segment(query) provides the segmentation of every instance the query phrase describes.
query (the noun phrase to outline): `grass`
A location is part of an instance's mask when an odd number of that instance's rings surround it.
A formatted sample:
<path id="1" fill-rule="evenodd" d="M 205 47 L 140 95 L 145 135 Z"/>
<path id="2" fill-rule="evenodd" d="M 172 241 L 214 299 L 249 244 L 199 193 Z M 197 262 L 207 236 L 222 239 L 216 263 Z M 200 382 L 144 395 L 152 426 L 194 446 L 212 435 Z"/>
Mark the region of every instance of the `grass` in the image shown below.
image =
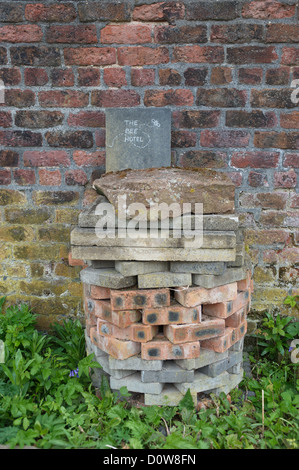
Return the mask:
<path id="1" fill-rule="evenodd" d="M 45 449 L 199 449 L 297 449 L 299 434 L 298 410 L 299 406 L 299 394 L 298 365 L 290 360 L 289 343 L 298 336 L 297 323 L 285 322 L 279 317 L 267 316 L 263 326 L 257 337 L 257 349 L 249 355 L 253 377 L 245 377 L 237 389 L 232 390 L 230 403 L 224 393 L 219 396 L 212 395 L 212 405 L 206 409 L 196 410 L 189 392 L 176 407 L 158 406 L 134 407 L 111 391 L 107 380 L 103 380 L 100 390 L 100 396 L 96 396 L 89 374 L 90 368 L 100 367 L 92 355 L 86 356 L 85 349 L 84 331 L 79 321 L 70 320 L 60 325 L 55 323 L 50 334 L 43 334 L 36 329 L 36 317 L 26 305 L 12 306 L 4 310 L 5 297 L 0 300 L 0 337 L 5 347 L 5 362 L 0 363 L 0 444 L 6 444 L 11 448 L 29 446 Z M 120 391 L 124 398 L 129 396 L 128 389 L 124 388 Z M 271 349 L 263 353 L 270 343 Z"/>

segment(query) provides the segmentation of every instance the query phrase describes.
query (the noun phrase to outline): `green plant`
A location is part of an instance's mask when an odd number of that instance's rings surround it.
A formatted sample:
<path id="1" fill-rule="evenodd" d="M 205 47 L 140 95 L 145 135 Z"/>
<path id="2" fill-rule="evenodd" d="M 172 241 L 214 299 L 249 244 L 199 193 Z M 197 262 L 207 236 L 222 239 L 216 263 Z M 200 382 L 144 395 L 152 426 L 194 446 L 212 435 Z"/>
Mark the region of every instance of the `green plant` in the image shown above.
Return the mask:
<path id="1" fill-rule="evenodd" d="M 299 295 L 294 295 L 296 296 L 288 295 L 284 301 L 285 306 L 286 305 L 290 305 L 291 307 L 299 310 Z"/>

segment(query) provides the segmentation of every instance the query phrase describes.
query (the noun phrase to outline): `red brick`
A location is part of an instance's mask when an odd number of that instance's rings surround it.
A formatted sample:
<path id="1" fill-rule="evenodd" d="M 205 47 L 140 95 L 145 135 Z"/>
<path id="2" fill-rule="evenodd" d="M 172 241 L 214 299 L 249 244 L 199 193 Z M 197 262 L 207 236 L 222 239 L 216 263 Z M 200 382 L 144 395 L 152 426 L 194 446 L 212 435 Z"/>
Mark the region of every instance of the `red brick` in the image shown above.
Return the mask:
<path id="1" fill-rule="evenodd" d="M 35 94 L 32 90 L 10 89 L 6 89 L 5 92 L 4 96 L 5 100 L 5 105 L 7 106 L 20 107 L 20 108 L 33 106 L 35 103 Z"/>
<path id="2" fill-rule="evenodd" d="M 95 142 L 97 147 L 103 147 L 104 149 L 105 145 L 106 137 L 106 133 L 105 129 L 99 129 L 95 131 Z"/>
<path id="3" fill-rule="evenodd" d="M 131 334 L 130 332 L 131 340 L 134 341 L 144 343 L 150 341 L 154 338 L 158 332 L 158 326 L 146 325 L 138 324 L 134 324 L 130 326 Z"/>
<path id="4" fill-rule="evenodd" d="M 21 110 L 16 112 L 15 117 L 15 125 L 19 127 L 30 128 L 32 129 L 37 128 L 44 128 L 55 127 L 61 124 L 64 119 L 64 115 L 59 111 L 37 110 Z"/>
<path id="5" fill-rule="evenodd" d="M 281 68 L 270 69 L 266 70 L 266 74 L 265 83 L 269 85 L 288 85 L 289 81 L 290 73 L 289 67 L 279 67 Z"/>
<path id="6" fill-rule="evenodd" d="M 160 69 L 159 72 L 159 84 L 163 86 L 178 86 L 181 84 L 182 78 L 180 74 L 177 70 L 173 69 Z"/>
<path id="7" fill-rule="evenodd" d="M 167 47 L 161 47 L 153 48 L 145 46 L 133 46 L 131 47 L 122 47 L 118 48 L 118 61 L 119 65 L 141 66 L 144 65 L 156 65 L 165 63 L 169 62 L 169 53 Z"/>
<path id="8" fill-rule="evenodd" d="M 267 63 L 271 63 L 275 62 L 278 58 L 275 47 L 271 46 L 266 47 L 264 46 L 245 46 L 241 47 L 227 47 L 227 62 L 230 64 L 242 64 Z"/>
<path id="9" fill-rule="evenodd" d="M 90 86 L 96 86 L 100 85 L 100 69 L 92 67 L 85 67 L 83 68 L 78 68 L 78 85 L 87 87 Z"/>
<path id="10" fill-rule="evenodd" d="M 179 148 L 194 147 L 196 146 L 196 141 L 197 137 L 195 132 L 185 131 L 186 130 L 183 130 L 179 131 L 172 131 L 171 134 L 171 146 Z"/>
<path id="11" fill-rule="evenodd" d="M 173 90 L 145 90 L 144 101 L 145 106 L 150 106 L 163 107 L 168 105 L 181 106 L 192 106 L 194 102 L 194 98 L 191 90 L 185 89 L 177 89 Z"/>
<path id="12" fill-rule="evenodd" d="M 288 65 L 290 66 L 295 65 L 299 65 L 299 49 L 296 47 L 284 47 L 282 49 L 281 64 L 284 65 Z"/>
<path id="13" fill-rule="evenodd" d="M 208 317 L 204 316 L 201 323 L 197 324 L 181 325 L 168 325 L 164 327 L 164 334 L 168 340 L 174 344 L 178 344 L 206 339 L 221 335 L 224 333 L 225 323 L 223 319 L 211 319 Z"/>
<path id="14" fill-rule="evenodd" d="M 224 52 L 223 47 L 217 46 L 209 46 L 189 45 L 184 46 L 175 46 L 173 53 L 173 62 L 198 63 L 222 63 L 224 60 Z"/>
<path id="15" fill-rule="evenodd" d="M 72 69 L 57 69 L 55 68 L 51 70 L 51 75 L 52 85 L 55 86 L 61 86 L 66 87 L 73 86 L 74 84 L 74 75 Z"/>
<path id="16" fill-rule="evenodd" d="M 296 105 L 292 102 L 291 97 L 292 89 L 285 88 L 283 89 L 275 89 L 271 89 L 255 90 L 251 90 L 251 106 L 254 107 L 265 108 L 263 107 L 278 108 L 292 108 Z"/>
<path id="17" fill-rule="evenodd" d="M 48 75 L 46 70 L 45 69 L 35 68 L 26 68 L 24 71 L 24 77 L 25 85 L 30 86 L 41 86 L 45 85 L 48 81 Z"/>
<path id="18" fill-rule="evenodd" d="M 134 69 L 134 67 L 131 71 L 131 82 L 132 86 L 146 86 L 153 85 L 155 81 L 155 70 L 153 69 Z"/>
<path id="19" fill-rule="evenodd" d="M 219 318 L 224 318 L 224 319 L 228 317 L 248 304 L 250 300 L 250 291 L 249 289 L 246 291 L 242 291 L 237 293 L 235 297 L 228 301 L 223 301 L 218 303 L 214 303 L 209 305 L 202 305 L 203 313 L 206 315 Z"/>
<path id="20" fill-rule="evenodd" d="M 176 43 L 183 44 L 185 43 L 190 44 L 195 43 L 195 44 L 207 42 L 207 27 L 204 25 L 200 25 L 192 26 L 194 25 L 175 26 L 165 25 L 161 26 L 159 25 L 154 27 L 154 41 L 159 44 L 172 44 Z"/>
<path id="21" fill-rule="evenodd" d="M 246 103 L 247 95 L 246 91 L 229 88 L 203 89 L 199 88 L 197 92 L 196 101 L 197 106 L 222 107 L 244 107 Z"/>
<path id="22" fill-rule="evenodd" d="M 267 152 L 257 151 L 255 152 L 233 152 L 231 159 L 231 166 L 239 168 L 277 168 L 279 161 L 279 152 Z"/>
<path id="23" fill-rule="evenodd" d="M 116 339 L 133 341 L 139 343 L 146 342 L 150 341 L 157 332 L 158 331 L 158 327 L 147 325 L 132 324 L 125 328 L 119 327 L 107 321 L 97 318 L 97 333 L 102 336 L 114 337 Z"/>
<path id="24" fill-rule="evenodd" d="M 138 106 L 140 103 L 140 95 L 133 90 L 93 90 L 91 94 L 91 105 L 98 106 L 103 108 L 110 107 L 129 107 Z"/>
<path id="25" fill-rule="evenodd" d="M 64 48 L 65 65 L 74 65 L 85 66 L 92 65 L 96 66 L 111 65 L 116 63 L 116 52 L 114 48 L 110 47 L 85 47 L 83 48 L 80 47 L 76 48 Z"/>
<path id="26" fill-rule="evenodd" d="M 299 153 L 286 153 L 284 157 L 283 165 L 284 167 L 288 167 L 299 168 Z"/>
<path id="27" fill-rule="evenodd" d="M 181 304 L 187 307 L 193 307 L 197 306 L 201 304 L 213 304 L 232 300 L 237 297 L 237 283 L 231 283 L 218 287 L 207 289 L 200 287 L 191 287 L 187 289 L 183 289 L 179 288 L 175 291 L 174 295 L 176 300 Z"/>
<path id="28" fill-rule="evenodd" d="M 36 180 L 35 177 L 35 173 L 33 170 L 19 169 L 18 170 L 14 170 L 13 173 L 15 182 L 20 185 L 30 185 L 35 184 Z"/>
<path id="29" fill-rule="evenodd" d="M 153 340 L 146 343 L 142 343 L 141 348 L 141 355 L 142 359 L 147 360 L 167 360 L 188 359 L 195 358 L 199 357 L 200 353 L 200 345 L 199 341 L 179 344 L 175 345 L 163 337 L 159 338 Z"/>
<path id="30" fill-rule="evenodd" d="M 42 135 L 39 133 L 34 133 L 30 131 L 14 131 L 9 130 L 5 131 L 0 131 L 0 144 L 5 146 L 20 147 L 36 147 L 34 146 L 41 147 L 42 145 Z"/>
<path id="31" fill-rule="evenodd" d="M 39 181 L 40 185 L 60 186 L 61 184 L 62 179 L 61 172 L 58 170 L 52 170 L 42 169 L 38 171 L 39 177 Z"/>
<path id="32" fill-rule="evenodd" d="M 294 16 L 295 14 L 296 5 L 294 4 L 289 5 L 285 3 L 281 3 L 276 1 L 272 1 L 255 1 L 249 2 L 244 5 L 242 9 L 242 16 L 246 18 L 263 19 L 276 19 L 289 18 Z"/>
<path id="33" fill-rule="evenodd" d="M 236 187 L 241 186 L 243 179 L 242 173 L 241 172 L 237 172 L 229 171 L 231 172 L 226 172 L 226 174 L 232 181 L 235 185 Z"/>
<path id="34" fill-rule="evenodd" d="M 67 122 L 70 127 L 96 127 L 96 128 L 105 126 L 105 115 L 103 111 L 91 111 L 83 110 L 76 113 L 70 113 Z"/>
<path id="35" fill-rule="evenodd" d="M 87 184 L 88 182 L 88 178 L 86 174 L 83 170 L 70 170 L 65 172 L 65 181 L 66 185 L 76 185 L 83 186 Z"/>
<path id="36" fill-rule="evenodd" d="M 212 42 L 223 43 L 248 43 L 252 41 L 259 41 L 263 39 L 263 28 L 261 25 L 253 24 L 247 24 L 243 22 L 243 23 L 236 24 L 212 25 L 211 30 L 211 34 L 210 38 Z"/>
<path id="37" fill-rule="evenodd" d="M 129 21 L 131 17 L 132 7 L 128 2 L 118 2 L 102 1 L 100 2 L 85 2 L 78 5 L 79 18 L 81 22 L 86 22 L 107 21 L 118 22 Z"/>
<path id="38" fill-rule="evenodd" d="M 263 186 L 268 187 L 269 185 L 267 177 L 264 173 L 252 171 L 250 171 L 248 175 L 248 184 L 252 187 L 259 187 Z"/>
<path id="39" fill-rule="evenodd" d="M 240 68 L 239 71 L 239 82 L 243 84 L 248 84 L 252 85 L 259 84 L 262 82 L 263 74 L 263 70 L 260 68 Z"/>
<path id="40" fill-rule="evenodd" d="M 19 164 L 19 157 L 18 153 L 10 150 L 0 150 L 0 167 L 17 167 Z"/>
<path id="41" fill-rule="evenodd" d="M 246 279 L 238 281 L 237 282 L 238 293 L 240 291 L 246 291 L 250 288 L 251 282 L 251 273 L 249 270 L 247 273 Z"/>
<path id="42" fill-rule="evenodd" d="M 126 24 L 108 25 L 101 29 L 100 37 L 103 44 L 137 44 L 148 43 L 152 42 L 151 36 L 152 30 L 152 26 L 142 24 L 128 23 Z"/>
<path id="43" fill-rule="evenodd" d="M 104 81 L 107 86 L 112 87 L 120 87 L 126 85 L 127 85 L 126 74 L 125 70 L 122 68 L 105 68 L 104 71 Z"/>
<path id="44" fill-rule="evenodd" d="M 287 113 L 281 113 L 280 116 L 280 123 L 281 127 L 285 128 L 298 129 L 299 127 L 299 111 L 294 111 L 294 112 L 286 114 Z"/>
<path id="45" fill-rule="evenodd" d="M 201 306 L 190 308 L 185 307 L 174 301 L 169 307 L 151 308 L 142 309 L 142 322 L 146 324 L 157 325 L 180 324 L 186 324 L 199 323 L 201 320 Z"/>
<path id="46" fill-rule="evenodd" d="M 181 128 L 195 128 L 210 127 L 214 127 L 218 125 L 220 116 L 220 111 L 196 110 L 183 110 L 185 111 L 180 111 L 173 113 L 173 119 L 176 127 Z"/>
<path id="47" fill-rule="evenodd" d="M 261 148 L 270 148 L 293 149 L 298 149 L 298 140 L 299 136 L 298 132 L 268 132 L 256 131 L 254 137 L 254 146 Z"/>
<path id="48" fill-rule="evenodd" d="M 286 188 L 296 188 L 297 178 L 296 172 L 292 169 L 291 170 L 283 172 L 275 172 L 274 177 L 274 187 L 277 188 L 281 188 L 279 187 Z"/>
<path id="49" fill-rule="evenodd" d="M 69 266 L 84 266 L 84 264 L 85 264 L 83 260 L 74 259 L 72 256 L 71 251 L 68 256 L 68 262 Z"/>
<path id="50" fill-rule="evenodd" d="M 110 289 L 104 287 L 91 285 L 90 288 L 90 294 L 93 299 L 100 299 L 98 300 L 110 299 Z"/>
<path id="51" fill-rule="evenodd" d="M 0 111 L 0 127 L 7 128 L 7 127 L 11 127 L 12 123 L 12 117 L 10 112 L 2 111 Z"/>
<path id="52" fill-rule="evenodd" d="M 6 2 L 1 2 L 0 5 L 0 12 L 1 20 L 2 22 L 15 23 L 22 22 L 24 18 L 23 17 L 23 6 L 21 5 L 13 4 Z"/>
<path id="53" fill-rule="evenodd" d="M 77 90 L 50 90 L 48 91 L 43 91 L 39 92 L 39 101 L 42 106 L 53 107 L 83 107 L 87 106 L 88 102 L 88 94 Z"/>
<path id="54" fill-rule="evenodd" d="M 130 289 L 128 290 L 111 290 L 111 305 L 114 310 L 127 310 L 149 308 L 155 308 L 169 306 L 170 304 L 170 293 L 169 289 Z"/>
<path id="55" fill-rule="evenodd" d="M 48 43 L 70 43 L 81 44 L 96 43 L 98 42 L 97 38 L 96 25 L 64 25 L 62 26 L 58 25 L 50 26 L 47 31 L 46 39 Z"/>
<path id="56" fill-rule="evenodd" d="M 77 166 L 92 167 L 97 167 L 105 165 L 105 152 L 103 151 L 96 151 L 92 153 L 88 153 L 85 151 L 81 150 L 77 150 L 73 152 L 73 159 Z"/>
<path id="57" fill-rule="evenodd" d="M 285 209 L 288 196 L 286 193 L 280 192 L 271 193 L 267 192 L 255 193 L 257 194 L 249 193 L 242 193 L 239 198 L 240 206 L 249 208 L 252 207 L 260 207 L 263 209 L 273 209 L 280 210 Z"/>
<path id="58" fill-rule="evenodd" d="M 299 254 L 299 248 L 295 247 L 287 247 L 282 250 L 280 250 L 277 254 L 277 261 L 279 264 L 286 265 L 293 265 L 298 262 Z"/>
<path id="59" fill-rule="evenodd" d="M 179 165 L 183 167 L 208 168 L 227 168 L 227 154 L 220 152 L 216 152 L 204 150 L 191 150 L 180 155 L 179 160 Z"/>
<path id="60" fill-rule="evenodd" d="M 7 52 L 6 48 L 2 47 L 0 47 L 0 65 L 4 65 L 7 64 Z"/>
<path id="61" fill-rule="evenodd" d="M 249 132 L 239 130 L 231 131 L 230 130 L 216 131 L 206 130 L 206 129 L 201 132 L 200 141 L 201 146 L 206 147 L 247 147 L 249 144 L 250 136 Z"/>
<path id="62" fill-rule="evenodd" d="M 264 112 L 259 110 L 247 111 L 240 110 L 236 111 L 234 110 L 230 110 L 226 112 L 226 127 L 238 127 L 245 128 L 249 127 L 264 128 L 274 127 L 277 125 L 277 121 L 276 116 L 274 112 Z"/>
<path id="63" fill-rule="evenodd" d="M 212 70 L 211 74 L 210 83 L 216 85 L 224 85 L 230 83 L 232 80 L 232 69 L 229 67 L 213 67 Z"/>
<path id="64" fill-rule="evenodd" d="M 224 352 L 243 337 L 247 330 L 247 323 L 245 320 L 238 328 L 233 328 L 229 327 L 225 328 L 225 333 L 221 336 L 214 338 L 205 340 L 201 342 L 201 347 L 205 349 L 211 349 L 218 353 Z"/>
<path id="65" fill-rule="evenodd" d="M 73 21 L 76 17 L 76 12 L 75 8 L 72 4 L 68 3 L 62 4 L 53 4 L 47 5 L 41 3 L 37 4 L 27 4 L 25 7 L 25 16 L 26 20 L 36 22 L 68 22 Z"/>
<path id="66" fill-rule="evenodd" d="M 130 310 L 114 311 L 112 308 L 109 300 L 94 300 L 95 308 L 95 315 L 99 318 L 107 321 L 121 328 L 126 328 L 132 324 L 138 322 L 141 318 L 141 314 L 139 310 Z"/>
<path id="67" fill-rule="evenodd" d="M 177 19 L 183 19 L 184 17 L 185 5 L 181 2 L 161 2 L 156 4 L 147 5 L 135 6 L 133 13 L 133 20 L 142 21 L 167 21 L 171 22 Z"/>
<path id="68" fill-rule="evenodd" d="M 2 170 L 1 168 L 0 173 L 0 185 L 7 185 L 11 183 L 11 171 L 8 169 L 6 169 Z"/>
<path id="69" fill-rule="evenodd" d="M 102 350 L 113 357 L 117 359 L 121 359 L 122 360 L 140 353 L 141 349 L 140 343 L 129 341 L 119 340 L 115 338 L 102 336 L 97 333 L 96 328 L 90 328 L 90 338 L 93 343 Z"/>
<path id="70" fill-rule="evenodd" d="M 282 230 L 273 230 L 275 229 L 267 230 L 259 230 L 247 229 L 245 232 L 245 242 L 249 245 L 271 245 L 279 243 L 285 243 L 288 241 L 289 235 L 288 233 Z"/>
<path id="71" fill-rule="evenodd" d="M 0 79 L 3 81 L 4 85 L 18 85 L 21 81 L 22 78 L 20 69 L 18 68 L 2 68 L 0 71 Z M 27 83 L 24 84 L 27 85 Z"/>
<path id="72" fill-rule="evenodd" d="M 29 150 L 24 152 L 23 159 L 25 166 L 42 167 L 56 167 L 60 166 L 65 167 L 70 167 L 70 158 L 67 152 L 62 150 L 44 151 L 31 151 Z"/>
<path id="73" fill-rule="evenodd" d="M 22 46 L 18 45 L 18 46 L 10 48 L 11 64 L 18 66 L 22 65 L 31 66 L 52 67 L 61 65 L 61 61 L 60 50 L 56 47 L 47 46 L 41 45 L 30 45 Z"/>
<path id="74" fill-rule="evenodd" d="M 186 69 L 184 73 L 185 83 L 188 86 L 201 86 L 205 85 L 207 77 L 208 72 L 207 68 L 203 67 L 190 67 Z"/>
<path id="75" fill-rule="evenodd" d="M 233 1 L 223 1 L 217 1 L 217 3 L 214 2 L 212 5 L 205 1 L 187 2 L 186 9 L 186 18 L 189 20 L 205 21 L 208 20 L 223 20 L 223 21 L 236 19 L 238 15 L 237 4 L 239 2 Z"/>
<path id="76" fill-rule="evenodd" d="M 7 25 L 0 27 L 0 42 L 21 43 L 25 43 L 38 42 L 42 40 L 43 34 L 40 26 L 36 25 L 29 25 L 23 24 L 25 25 Z"/>
<path id="77" fill-rule="evenodd" d="M 91 148 L 93 145 L 93 135 L 90 131 L 84 130 L 77 130 L 75 131 L 63 131 L 49 132 L 49 131 L 45 133 L 45 138 L 47 142 L 50 147 L 55 147 L 78 148 Z"/>

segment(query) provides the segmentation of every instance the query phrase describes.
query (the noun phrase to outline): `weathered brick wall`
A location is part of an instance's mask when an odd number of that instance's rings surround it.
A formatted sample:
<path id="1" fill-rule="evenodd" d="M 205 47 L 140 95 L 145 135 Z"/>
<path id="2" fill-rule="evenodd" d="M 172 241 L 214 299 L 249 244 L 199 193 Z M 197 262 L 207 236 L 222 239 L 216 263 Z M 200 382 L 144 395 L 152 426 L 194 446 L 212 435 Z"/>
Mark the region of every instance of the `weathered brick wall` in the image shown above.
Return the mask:
<path id="1" fill-rule="evenodd" d="M 69 235 L 80 210 L 95 197 L 89 183 L 104 171 L 105 153 L 105 107 L 166 106 L 172 109 L 172 158 L 175 165 L 213 168 L 230 175 L 237 187 L 236 207 L 246 228 L 245 241 L 255 267 L 254 276 L 253 314 L 281 306 L 290 289 L 296 292 L 299 254 L 298 179 L 299 158 L 298 109 L 291 99 L 292 81 L 299 78 L 299 52 L 295 43 L 299 40 L 298 7 L 295 0 L 275 1 L 184 1 L 159 3 L 148 0 L 110 1 L 0 1 L 0 78 L 5 84 L 5 103 L 0 106 L 0 178 L 1 242 L 0 291 L 11 300 L 28 300 L 39 317 L 39 326 L 44 327 L 61 315 L 82 315 L 82 292 L 78 275 L 80 268 L 68 264 Z"/>

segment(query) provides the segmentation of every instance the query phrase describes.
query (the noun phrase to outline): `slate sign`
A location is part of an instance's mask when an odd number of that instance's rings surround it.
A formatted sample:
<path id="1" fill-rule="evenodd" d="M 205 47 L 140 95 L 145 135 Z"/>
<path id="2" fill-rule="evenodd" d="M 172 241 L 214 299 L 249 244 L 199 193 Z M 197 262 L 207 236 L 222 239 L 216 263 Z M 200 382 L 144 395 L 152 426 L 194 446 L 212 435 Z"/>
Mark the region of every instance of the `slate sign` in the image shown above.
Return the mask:
<path id="1" fill-rule="evenodd" d="M 106 109 L 106 172 L 130 169 L 154 168 L 171 166 L 171 111 L 166 108 L 161 109 L 127 108 L 115 108 L 111 109 Z"/>

